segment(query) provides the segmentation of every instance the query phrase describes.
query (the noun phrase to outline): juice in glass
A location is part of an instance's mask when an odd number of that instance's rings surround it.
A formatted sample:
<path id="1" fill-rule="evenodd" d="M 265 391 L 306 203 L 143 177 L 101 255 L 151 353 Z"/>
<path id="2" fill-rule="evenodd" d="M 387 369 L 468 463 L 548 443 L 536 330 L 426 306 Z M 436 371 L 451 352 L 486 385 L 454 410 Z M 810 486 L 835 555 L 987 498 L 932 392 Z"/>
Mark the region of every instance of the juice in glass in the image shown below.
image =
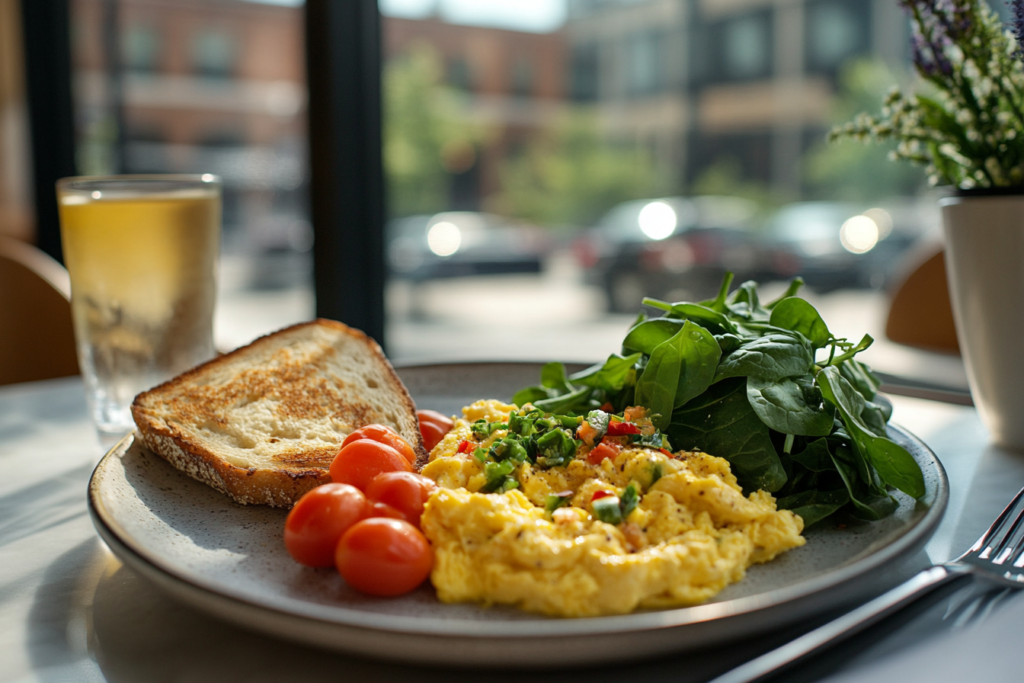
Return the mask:
<path id="1" fill-rule="evenodd" d="M 72 283 L 72 307 L 77 346 L 90 409 L 102 441 L 108 442 L 134 429 L 129 407 L 135 395 L 213 356 L 213 314 L 216 290 L 216 263 L 219 247 L 221 207 L 219 178 L 206 176 L 124 176 L 104 178 L 68 178 L 57 183 L 64 257 Z"/>

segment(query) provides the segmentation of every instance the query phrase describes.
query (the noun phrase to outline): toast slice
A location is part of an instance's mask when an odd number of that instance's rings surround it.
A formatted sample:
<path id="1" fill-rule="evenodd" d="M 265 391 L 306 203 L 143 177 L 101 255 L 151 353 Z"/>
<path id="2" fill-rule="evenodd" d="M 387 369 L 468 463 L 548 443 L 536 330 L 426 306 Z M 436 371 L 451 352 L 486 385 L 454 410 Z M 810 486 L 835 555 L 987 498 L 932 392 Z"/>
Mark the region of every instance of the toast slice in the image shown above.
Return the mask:
<path id="1" fill-rule="evenodd" d="M 334 321 L 320 319 L 283 329 L 197 367 L 136 397 L 131 408 L 141 442 L 180 470 L 241 502 L 289 507 L 311 488 L 330 481 L 328 469 L 347 434 L 372 422 L 391 426 L 411 444 L 422 462 L 426 457 L 413 401 L 377 344 L 363 333 Z"/>

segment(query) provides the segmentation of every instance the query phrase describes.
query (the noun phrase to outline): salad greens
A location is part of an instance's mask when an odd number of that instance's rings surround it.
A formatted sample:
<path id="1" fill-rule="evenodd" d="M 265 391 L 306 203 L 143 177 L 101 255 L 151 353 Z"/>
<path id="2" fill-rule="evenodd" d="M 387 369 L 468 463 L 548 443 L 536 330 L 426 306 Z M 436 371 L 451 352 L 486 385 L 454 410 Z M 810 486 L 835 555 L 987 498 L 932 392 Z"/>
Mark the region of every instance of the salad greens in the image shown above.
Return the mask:
<path id="1" fill-rule="evenodd" d="M 856 342 L 834 336 L 810 302 L 796 296 L 803 281 L 795 279 L 781 298 L 765 305 L 760 302 L 756 283 L 747 282 L 731 293 L 732 273 L 727 275 L 715 300 L 671 303 L 645 298 L 643 304 L 661 315 L 649 319 L 643 312 L 623 339 L 621 352 L 583 371 L 568 376 L 562 363 L 548 363 L 542 371 L 539 385 L 523 388 L 512 399 L 520 407 L 530 402 L 538 411 L 560 414 L 547 420 L 587 419 L 596 430 L 609 424 L 595 409 L 618 413 L 633 405 L 646 407 L 654 424 L 677 449 L 701 451 L 727 459 L 743 490 L 763 489 L 776 495 L 779 507 L 794 510 L 809 526 L 843 509 L 861 519 L 876 520 L 891 514 L 898 506 L 890 491 L 895 488 L 917 499 L 925 494 L 923 475 L 914 458 L 885 434 L 892 404 L 876 392 L 881 382 L 856 356 L 873 343 L 868 334 Z M 565 440 L 551 431 L 536 440 L 537 464 L 560 464 L 570 445 L 567 432 Z"/>

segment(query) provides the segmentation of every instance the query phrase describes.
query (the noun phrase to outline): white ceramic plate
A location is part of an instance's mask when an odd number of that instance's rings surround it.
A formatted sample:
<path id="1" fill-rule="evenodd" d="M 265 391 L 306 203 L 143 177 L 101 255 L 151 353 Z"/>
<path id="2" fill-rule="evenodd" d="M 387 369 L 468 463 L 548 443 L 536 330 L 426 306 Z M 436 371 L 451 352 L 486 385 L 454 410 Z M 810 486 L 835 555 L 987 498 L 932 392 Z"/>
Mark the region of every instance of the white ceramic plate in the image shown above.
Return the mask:
<path id="1" fill-rule="evenodd" d="M 450 665 L 537 666 L 604 662 L 693 649 L 772 629 L 845 604 L 879 590 L 877 572 L 920 549 L 938 525 L 948 500 L 948 486 L 944 471 L 932 452 L 913 436 L 895 426 L 890 434 L 911 452 L 924 471 L 927 495 L 919 502 L 900 495 L 900 508 L 892 517 L 871 524 L 815 528 L 805 534 L 809 543 L 767 564 L 751 568 L 746 578 L 704 605 L 612 617 L 555 620 L 512 609 L 440 604 L 429 586 L 398 599 L 378 600 L 351 591 L 333 570 L 312 570 L 293 563 L 280 541 L 286 512 L 261 506 L 243 506 L 181 473 L 128 437 L 111 450 L 97 466 L 89 486 L 90 511 L 99 534 L 122 560 L 179 598 L 226 620 L 293 640 L 371 656 Z M 408 367 L 397 370 L 419 406 L 452 414 L 479 397 L 509 399 L 516 389 L 537 382 L 541 365 L 528 363 L 479 363 Z"/>

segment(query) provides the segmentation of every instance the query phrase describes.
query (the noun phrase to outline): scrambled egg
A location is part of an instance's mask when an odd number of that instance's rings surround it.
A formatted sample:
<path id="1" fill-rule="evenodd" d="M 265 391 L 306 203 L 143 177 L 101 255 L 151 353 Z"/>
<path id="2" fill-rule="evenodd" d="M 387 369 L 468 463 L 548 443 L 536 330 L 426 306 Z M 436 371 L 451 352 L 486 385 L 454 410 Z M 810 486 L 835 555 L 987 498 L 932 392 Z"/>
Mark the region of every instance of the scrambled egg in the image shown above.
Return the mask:
<path id="1" fill-rule="evenodd" d="M 744 497 L 726 460 L 698 452 L 669 455 L 649 448 L 625 447 L 616 456 L 591 465 L 583 452 L 565 466 L 542 469 L 524 462 L 515 474 L 520 487 L 504 493 L 479 493 L 485 482 L 483 465 L 469 452 L 459 453 L 459 446 L 464 440 L 477 445 L 469 425 L 476 420 L 505 421 L 516 407 L 495 401 L 480 401 L 464 409 L 464 417 L 431 453 L 431 460 L 422 472 L 441 486 L 428 501 L 420 524 L 434 548 L 435 562 L 431 578 L 441 601 L 515 605 L 527 610 L 555 616 L 572 617 L 627 613 L 637 608 L 680 606 L 703 602 L 743 576 L 750 565 L 771 560 L 784 551 L 803 545 L 801 518 L 787 510 L 776 511 L 774 497 L 760 490 Z M 640 490 L 640 502 L 618 526 L 594 518 L 594 492 L 602 491 L 622 496 L 630 482 Z M 545 503 L 552 494 L 572 495 L 570 505 L 546 513 Z M 485 446 L 505 435 L 499 430 L 481 444 Z"/>

